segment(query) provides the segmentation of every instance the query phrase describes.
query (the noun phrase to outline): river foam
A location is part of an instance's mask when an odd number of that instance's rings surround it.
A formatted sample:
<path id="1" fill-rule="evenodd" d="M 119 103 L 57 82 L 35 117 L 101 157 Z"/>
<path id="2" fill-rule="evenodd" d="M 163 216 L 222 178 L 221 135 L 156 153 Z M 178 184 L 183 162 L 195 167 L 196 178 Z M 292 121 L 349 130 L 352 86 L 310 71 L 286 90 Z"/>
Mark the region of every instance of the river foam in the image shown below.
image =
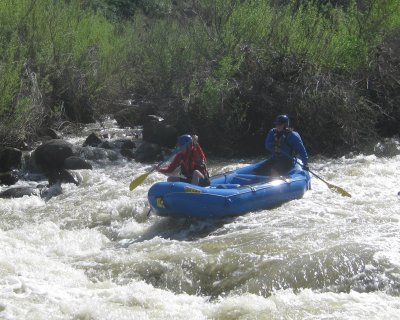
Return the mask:
<path id="1" fill-rule="evenodd" d="M 135 177 L 149 170 L 150 166 L 121 159 L 93 163 L 94 169 L 77 171 L 81 181 L 79 186 L 63 184 L 63 193 L 47 202 L 36 196 L 0 200 L 0 319 L 292 319 L 399 319 L 400 271 L 400 202 L 396 193 L 400 190 L 398 168 L 400 157 L 395 146 L 389 155 L 376 154 L 350 155 L 337 159 L 311 158 L 310 168 L 331 183 L 339 186 L 352 194 L 351 198 L 343 197 L 316 178 L 312 178 L 312 189 L 301 199 L 284 204 L 275 209 L 249 213 L 243 216 L 218 220 L 176 220 L 154 216 L 149 210 L 146 191 L 155 182 L 166 179 L 162 174 L 153 173 L 135 191 L 129 191 L 129 183 Z M 210 159 L 212 174 L 229 171 L 258 159 L 232 159 L 225 161 Z M 71 137 L 72 142 L 81 143 L 82 137 Z M 115 134 L 126 134 L 125 130 L 115 130 Z"/>

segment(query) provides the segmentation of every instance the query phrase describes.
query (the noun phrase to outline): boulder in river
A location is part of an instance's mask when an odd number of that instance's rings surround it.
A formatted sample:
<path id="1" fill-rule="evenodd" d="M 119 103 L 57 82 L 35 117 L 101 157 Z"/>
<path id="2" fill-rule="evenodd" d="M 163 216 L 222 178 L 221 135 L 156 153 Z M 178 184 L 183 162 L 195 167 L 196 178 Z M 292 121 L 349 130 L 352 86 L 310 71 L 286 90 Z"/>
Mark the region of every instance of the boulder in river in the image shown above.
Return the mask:
<path id="1" fill-rule="evenodd" d="M 73 154 L 73 147 L 70 143 L 60 139 L 55 139 L 44 142 L 41 146 L 37 147 L 33 154 L 33 157 L 37 165 L 42 169 L 47 172 L 51 171 L 55 169 L 64 169 L 64 160 L 74 155 Z"/>
<path id="2" fill-rule="evenodd" d="M 39 195 L 40 195 L 40 191 L 38 188 L 29 186 L 27 187 L 12 187 L 1 192 L 0 193 L 0 198 L 7 198 L 5 199 L 14 198 L 20 198 L 24 196 Z"/>
<path id="3" fill-rule="evenodd" d="M 0 148 L 0 172 L 4 172 L 8 171 L 12 169 L 19 168 L 21 167 L 22 159 L 22 154 L 21 150 L 15 148 L 7 147 L 3 147 L 5 148 Z"/>
<path id="4" fill-rule="evenodd" d="M 19 180 L 18 173 L 15 169 L 19 169 L 22 164 L 22 154 L 21 150 L 14 148 L 8 147 L 0 148 L 0 184 L 7 185 L 13 185 Z"/>
<path id="5" fill-rule="evenodd" d="M 163 119 L 153 115 L 148 115 L 143 125 L 143 140 L 148 142 L 157 144 L 164 147 L 170 147 L 170 148 L 175 146 L 178 134 L 177 129 L 173 126 L 166 123 Z"/>
<path id="6" fill-rule="evenodd" d="M 90 146 L 95 147 L 99 146 L 102 142 L 102 140 L 100 136 L 97 133 L 93 132 L 86 138 L 86 139 L 84 143 L 83 142 L 83 146 Z"/>
<path id="7" fill-rule="evenodd" d="M 0 184 L 9 186 L 14 184 L 19 180 L 18 173 L 16 170 L 9 170 L 11 171 L 4 172 L 0 172 Z"/>
<path id="8" fill-rule="evenodd" d="M 75 170 L 84 169 L 92 169 L 92 165 L 90 163 L 83 159 L 77 156 L 73 156 L 66 158 L 64 161 L 64 168 L 67 169 Z"/>
<path id="9" fill-rule="evenodd" d="M 139 162 L 152 162 L 156 160 L 159 160 L 161 152 L 161 148 L 158 144 L 154 144 L 146 142 L 143 142 L 137 149 L 135 153 L 135 160 Z"/>

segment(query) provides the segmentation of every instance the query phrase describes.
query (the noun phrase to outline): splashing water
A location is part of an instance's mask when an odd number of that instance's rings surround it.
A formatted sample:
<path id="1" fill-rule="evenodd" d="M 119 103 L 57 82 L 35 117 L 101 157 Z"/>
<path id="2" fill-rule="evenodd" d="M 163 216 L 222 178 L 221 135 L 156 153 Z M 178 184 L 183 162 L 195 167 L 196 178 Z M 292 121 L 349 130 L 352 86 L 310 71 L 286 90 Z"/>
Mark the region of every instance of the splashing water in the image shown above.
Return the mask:
<path id="1" fill-rule="evenodd" d="M 302 199 L 289 202 L 275 209 L 249 213 L 241 217 L 218 220 L 176 220 L 148 215 L 147 190 L 153 183 L 166 179 L 160 173 L 153 173 L 137 188 L 131 192 L 128 187 L 133 178 L 145 172 L 151 167 L 122 159 L 93 163 L 94 169 L 77 171 L 82 182 L 79 186 L 64 184 L 62 194 L 45 202 L 37 196 L 0 200 L 0 319 L 188 319 L 318 319 L 399 319 L 400 269 L 399 176 L 397 172 L 400 150 L 397 139 L 387 142 L 396 145 L 389 155 L 351 155 L 338 159 L 315 158 L 309 166 L 328 181 L 352 193 L 352 198 L 342 197 L 317 179 L 313 179 L 312 188 Z M 257 159 L 210 160 L 211 174 L 228 171 L 252 162 Z M 72 143 L 82 143 L 82 137 L 68 137 Z M 125 135 L 127 131 L 111 128 L 116 135 Z"/>

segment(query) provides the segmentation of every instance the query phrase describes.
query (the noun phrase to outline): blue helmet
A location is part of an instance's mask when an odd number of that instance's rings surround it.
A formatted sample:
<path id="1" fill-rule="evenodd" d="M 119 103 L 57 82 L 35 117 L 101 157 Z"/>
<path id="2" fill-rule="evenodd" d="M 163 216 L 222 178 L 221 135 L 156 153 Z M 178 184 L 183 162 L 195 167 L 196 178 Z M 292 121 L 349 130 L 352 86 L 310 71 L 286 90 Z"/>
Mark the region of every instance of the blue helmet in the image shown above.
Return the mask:
<path id="1" fill-rule="evenodd" d="M 289 119 L 288 115 L 284 114 L 280 115 L 278 115 L 275 119 L 274 124 L 284 124 L 289 125 Z"/>
<path id="2" fill-rule="evenodd" d="M 179 136 L 177 141 L 178 145 L 178 146 L 182 147 L 188 144 L 193 142 L 193 140 L 191 136 L 191 135 L 186 134 L 184 135 Z"/>

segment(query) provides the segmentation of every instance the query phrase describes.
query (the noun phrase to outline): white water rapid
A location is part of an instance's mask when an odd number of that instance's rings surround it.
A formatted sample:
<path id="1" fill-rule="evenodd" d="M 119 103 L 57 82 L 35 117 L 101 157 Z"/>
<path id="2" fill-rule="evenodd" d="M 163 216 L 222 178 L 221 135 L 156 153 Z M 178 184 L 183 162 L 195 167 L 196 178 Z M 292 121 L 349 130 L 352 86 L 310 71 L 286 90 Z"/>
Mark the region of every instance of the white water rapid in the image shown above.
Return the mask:
<path id="1" fill-rule="evenodd" d="M 214 221 L 175 220 L 148 214 L 147 191 L 154 182 L 166 179 L 162 174 L 153 173 L 134 192 L 127 189 L 131 180 L 151 167 L 124 159 L 93 162 L 93 170 L 78 170 L 81 185 L 63 184 L 63 193 L 46 202 L 35 195 L 16 199 L 0 199 L 0 319 L 72 319 L 76 320 L 131 319 L 343 319 L 400 319 L 400 199 L 397 194 L 400 190 L 399 173 L 400 145 L 398 140 L 392 139 L 375 146 L 375 154 L 351 155 L 338 159 L 312 158 L 309 167 L 330 183 L 340 186 L 353 195 L 350 199 L 330 190 L 320 179 L 312 178 L 312 188 L 302 199 L 289 202 L 275 209 L 249 213 L 240 217 Z M 228 171 L 258 159 L 222 160 L 209 159 L 212 174 Z M 66 136 L 67 141 L 81 145 L 91 128 L 79 136 Z M 111 127 L 103 129 L 115 136 L 124 136 L 129 131 Z"/>

